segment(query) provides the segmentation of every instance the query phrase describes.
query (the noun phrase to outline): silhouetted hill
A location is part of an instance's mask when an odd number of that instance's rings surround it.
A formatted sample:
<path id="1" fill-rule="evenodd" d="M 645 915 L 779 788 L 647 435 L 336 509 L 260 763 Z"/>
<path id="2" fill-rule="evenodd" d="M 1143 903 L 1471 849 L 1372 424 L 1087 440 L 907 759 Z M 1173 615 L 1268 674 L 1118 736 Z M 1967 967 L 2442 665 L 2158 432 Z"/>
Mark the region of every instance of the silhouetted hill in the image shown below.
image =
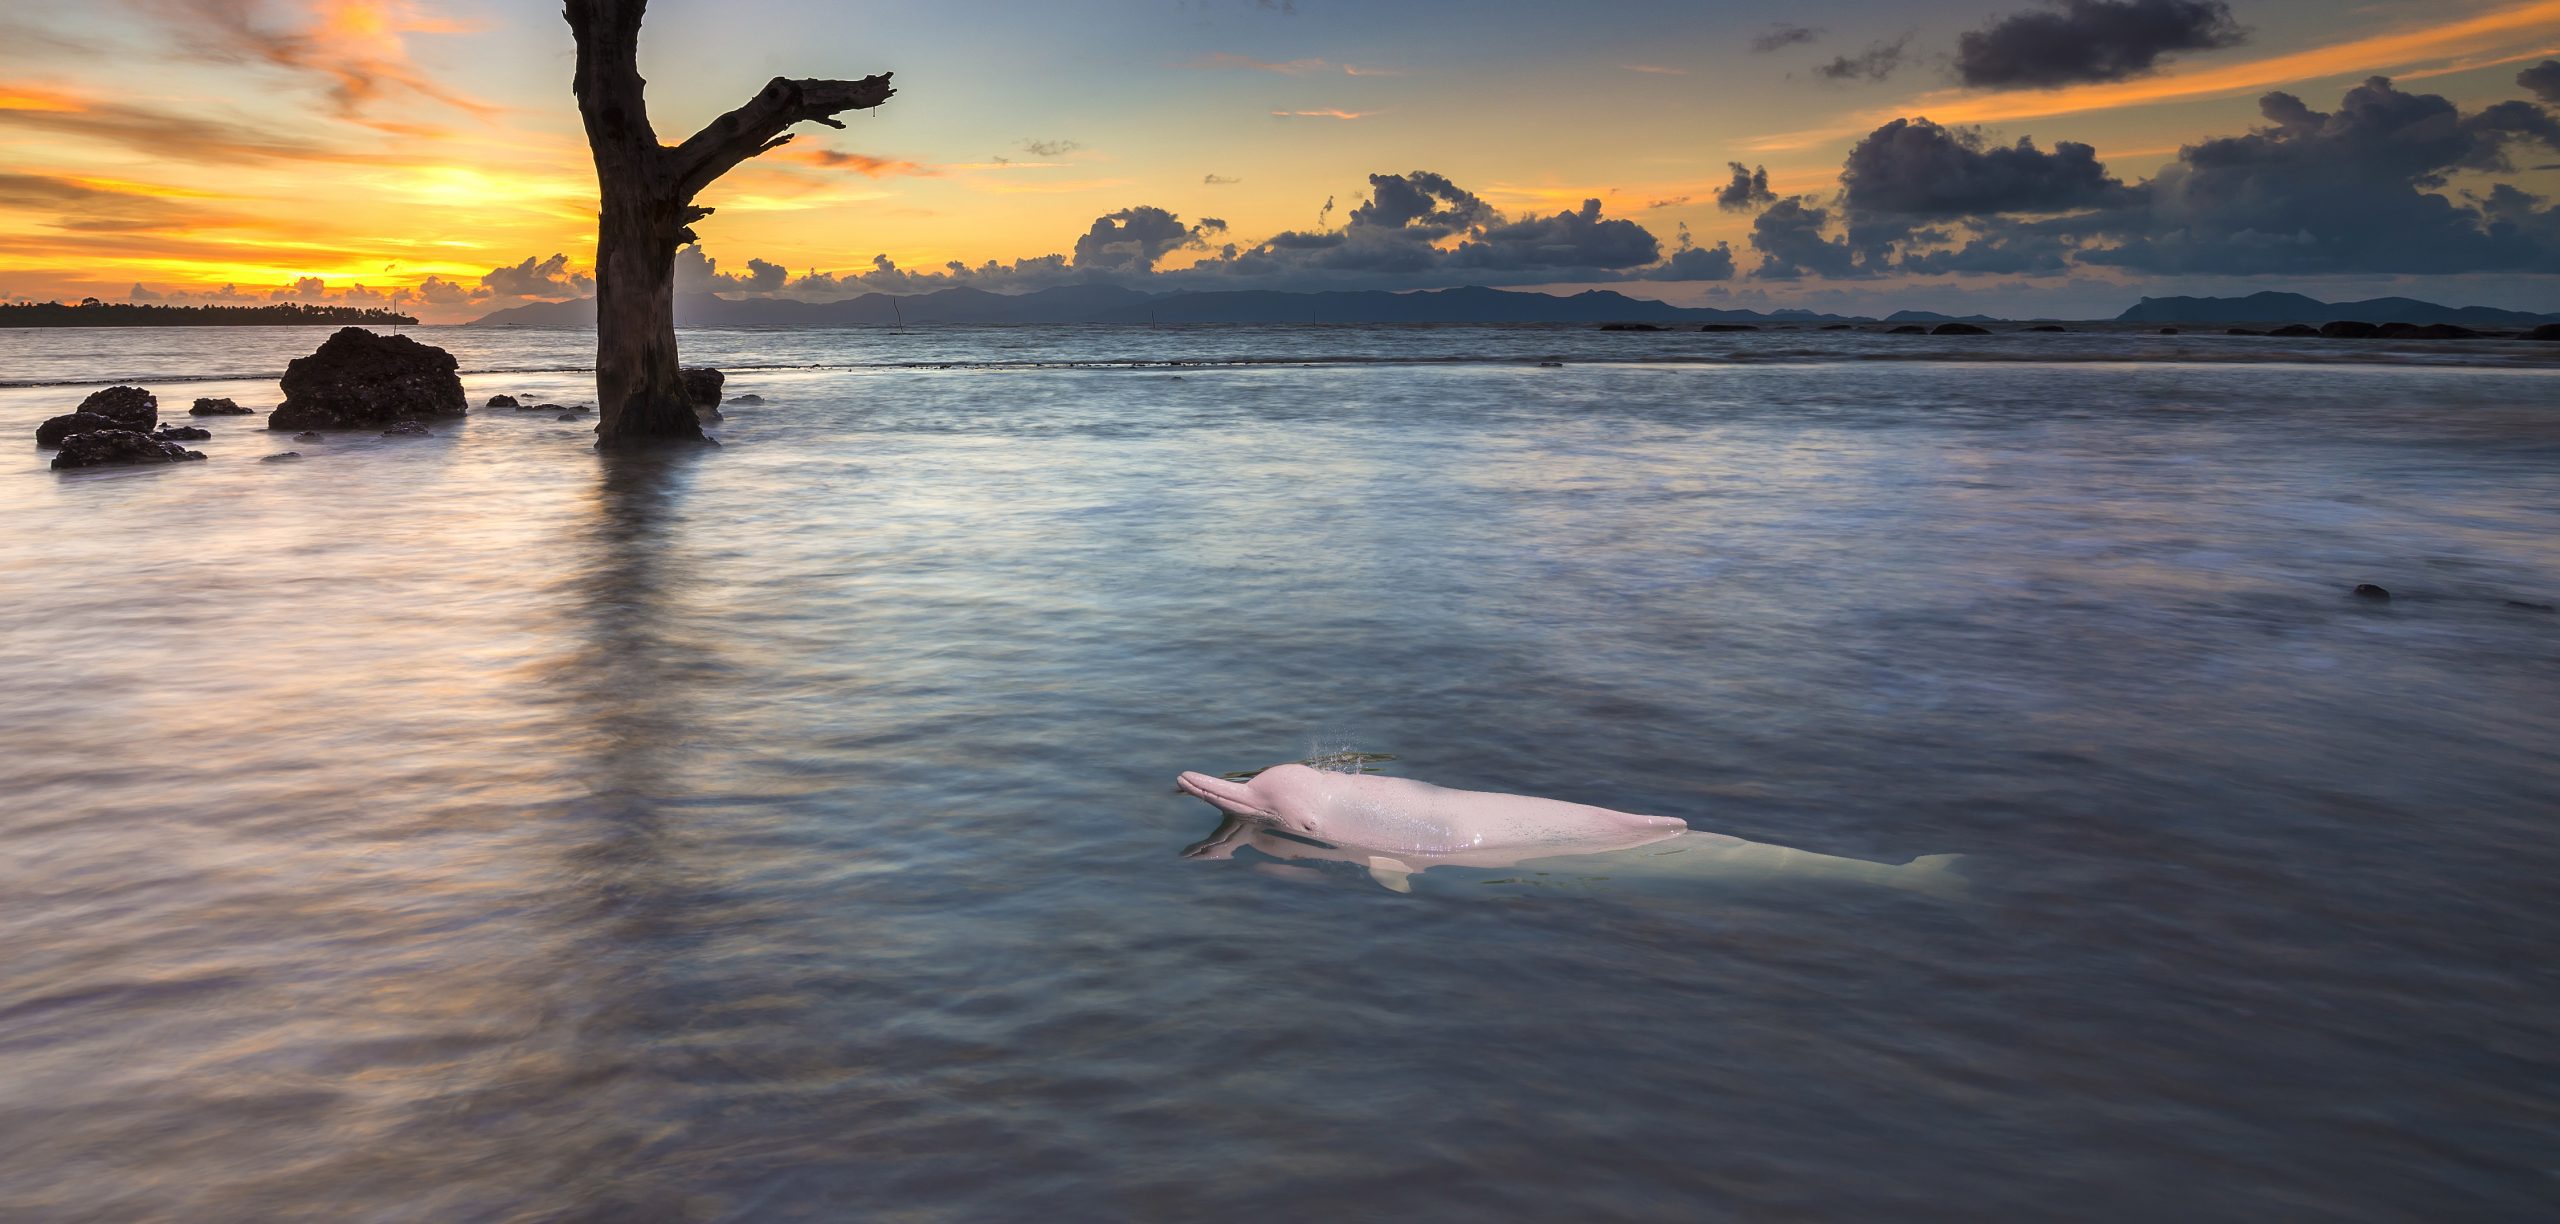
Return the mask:
<path id="1" fill-rule="evenodd" d="M 2493 326 L 2528 326 L 2560 320 L 2560 314 L 2537 314 L 2486 307 L 2449 307 L 2401 296 L 2329 304 L 2297 293 L 2263 292 L 2239 298 L 2195 297 L 2146 297 L 2118 317 L 2119 322 L 2166 323 L 2216 323 L 2319 324 L 2335 320 L 2357 320 L 2369 322 L 2444 323 Z"/>
<path id="2" fill-rule="evenodd" d="M 1380 291 L 1295 292 L 1261 291 L 1148 293 L 1111 285 L 1065 285 L 1017 296 L 961 287 L 911 295 L 870 294 L 823 304 L 775 298 L 726 299 L 710 294 L 679 295 L 675 310 L 677 325 L 699 327 L 795 326 L 814 327 L 1010 323 L 1049 324 L 1331 323 L 1336 324 L 1690 322 L 1847 322 L 1847 317 L 1801 311 L 1762 312 L 1678 307 L 1608 291 L 1590 291 L 1568 296 L 1477 287 L 1403 293 Z M 475 321 L 474 325 L 562 327 L 594 327 L 595 309 L 592 298 L 503 309 Z"/>

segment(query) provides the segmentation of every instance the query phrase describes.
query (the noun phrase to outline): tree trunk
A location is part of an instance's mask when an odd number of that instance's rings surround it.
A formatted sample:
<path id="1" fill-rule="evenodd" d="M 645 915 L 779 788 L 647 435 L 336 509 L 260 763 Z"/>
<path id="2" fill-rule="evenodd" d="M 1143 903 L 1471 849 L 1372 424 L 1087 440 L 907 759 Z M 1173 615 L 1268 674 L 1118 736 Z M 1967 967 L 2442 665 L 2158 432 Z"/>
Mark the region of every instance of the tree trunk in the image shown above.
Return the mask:
<path id="1" fill-rule="evenodd" d="M 660 145 L 647 117 L 644 82 L 637 70 L 637 43 L 647 0 L 568 0 L 564 12 L 579 48 L 574 86 L 597 169 L 600 197 L 597 257 L 599 448 L 626 449 L 658 442 L 703 440 L 698 420 L 681 380 L 672 313 L 674 259 L 679 247 L 696 239 L 690 226 L 713 212 L 692 203 L 698 193 L 735 165 L 791 140 L 785 129 L 805 120 L 842 128 L 834 116 L 846 110 L 876 107 L 894 94 L 887 72 L 858 81 L 774 79 L 748 103 L 716 119 L 679 146 Z"/>

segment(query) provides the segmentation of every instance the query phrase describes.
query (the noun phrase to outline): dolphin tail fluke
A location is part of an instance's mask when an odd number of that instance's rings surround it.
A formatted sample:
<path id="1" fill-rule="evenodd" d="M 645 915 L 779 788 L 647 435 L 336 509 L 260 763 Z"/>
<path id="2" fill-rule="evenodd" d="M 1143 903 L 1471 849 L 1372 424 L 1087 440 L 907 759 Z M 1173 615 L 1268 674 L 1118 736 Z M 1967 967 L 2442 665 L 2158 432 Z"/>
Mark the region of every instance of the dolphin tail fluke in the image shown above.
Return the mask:
<path id="1" fill-rule="evenodd" d="M 1898 874 L 1908 881 L 1907 886 L 1939 896 L 1961 896 L 1968 886 L 1967 878 L 1953 868 L 1967 857 L 1951 853 L 1919 856 L 1901 868 Z"/>

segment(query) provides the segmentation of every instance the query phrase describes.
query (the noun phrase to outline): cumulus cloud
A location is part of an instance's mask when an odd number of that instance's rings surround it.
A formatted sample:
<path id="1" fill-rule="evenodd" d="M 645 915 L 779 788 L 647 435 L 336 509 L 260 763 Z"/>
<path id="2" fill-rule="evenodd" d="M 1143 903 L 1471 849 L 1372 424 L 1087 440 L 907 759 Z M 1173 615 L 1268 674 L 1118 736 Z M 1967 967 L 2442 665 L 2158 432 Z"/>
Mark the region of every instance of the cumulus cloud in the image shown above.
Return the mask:
<path id="1" fill-rule="evenodd" d="M 163 300 L 164 295 L 150 289 L 137 281 L 131 288 L 128 295 L 128 300 L 135 302 L 151 302 Z"/>
<path id="2" fill-rule="evenodd" d="M 593 292 L 592 277 L 568 270 L 565 254 L 556 253 L 547 259 L 541 260 L 529 256 L 518 265 L 493 269 L 481 278 L 482 286 L 496 295 L 526 298 L 565 298 Z"/>
<path id="3" fill-rule="evenodd" d="M 1206 217 L 1196 226 L 1185 226 L 1174 213 L 1152 206 L 1136 206 L 1098 217 L 1074 245 L 1072 264 L 1075 268 L 1148 273 L 1163 256 L 1177 249 L 1205 247 L 1206 235 L 1225 231 L 1225 221 Z"/>
<path id="4" fill-rule="evenodd" d="M 1811 43 L 1821 36 L 1824 29 L 1788 23 L 1776 23 L 1750 41 L 1753 53 L 1770 53 L 1790 46 Z"/>
<path id="5" fill-rule="evenodd" d="M 675 261 L 675 288 L 678 293 L 739 293 L 762 296 L 769 296 L 782 290 L 789 279 L 788 270 L 779 264 L 752 258 L 746 261 L 744 273 L 721 272 L 717 260 L 704 253 L 698 244 L 690 244 L 679 249 Z"/>
<path id="6" fill-rule="evenodd" d="M 1843 54 L 1824 64 L 1817 65 L 1814 70 L 1817 76 L 1830 81 L 1847 81 L 1859 79 L 1878 82 L 1888 79 L 1901 65 L 1910 38 L 1906 36 L 1888 43 L 1877 43 L 1855 56 Z"/>
<path id="7" fill-rule="evenodd" d="M 2534 94 L 2545 103 L 2560 104 L 2560 60 L 2546 59 L 2540 63 L 2519 72 L 2516 78 L 2516 83 Z"/>
<path id="8" fill-rule="evenodd" d="M 2024 139 L 2006 147 L 1920 119 L 1897 119 L 1870 132 L 1847 156 L 1836 213 L 1809 200 L 1782 201 L 1760 217 L 1750 241 L 1764 256 L 1756 275 L 1772 279 L 1912 273 L 2042 274 L 2082 267 L 2112 267 L 2153 274 L 2286 275 L 2560 271 L 2560 213 L 2542 198 L 2505 182 L 2457 192 L 2455 175 L 2512 173 L 2522 153 L 2560 146 L 2560 118 L 2534 103 L 2505 100 L 2468 113 L 2439 95 L 2409 93 L 2376 76 L 2347 91 L 2335 111 L 2318 111 L 2291 93 L 2269 93 L 2259 103 L 2266 124 L 2246 134 L 2200 140 L 2151 180 L 2129 184 L 2109 173 L 2089 146 L 2062 140 L 2047 151 Z"/>
<path id="9" fill-rule="evenodd" d="M 271 291 L 268 298 L 275 301 L 293 301 L 315 303 L 326 301 L 328 296 L 323 278 L 312 276 L 300 277 L 290 285 Z"/>
<path id="10" fill-rule="evenodd" d="M 1766 166 L 1751 168 L 1738 161 L 1728 163 L 1731 174 L 1731 180 L 1715 194 L 1718 208 L 1728 211 L 1747 211 L 1758 206 L 1774 202 L 1777 198 L 1769 187 Z"/>
<path id="11" fill-rule="evenodd" d="M 457 306 L 492 296 L 492 291 L 485 287 L 475 289 L 431 275 L 417 288 L 417 297 L 431 305 L 444 306 Z"/>
<path id="12" fill-rule="evenodd" d="M 2077 83 L 2119 80 L 2152 72 L 2162 58 L 2177 52 L 2211 50 L 2237 45 L 2247 37 L 2223 0 L 2047 0 L 2048 8 L 2013 14 L 1960 37 L 1954 65 L 1963 83 L 1980 88 L 2052 88 Z"/>
<path id="13" fill-rule="evenodd" d="M 1490 222 L 1496 213 L 1484 200 L 1456 186 L 1444 176 L 1423 170 L 1402 175 L 1369 175 L 1373 198 L 1353 210 L 1348 223 L 1353 227 L 1402 229 L 1434 239 Z"/>
<path id="14" fill-rule="evenodd" d="M 1735 278 L 1737 268 L 1733 252 L 1729 244 L 1720 242 L 1713 249 L 1696 246 L 1685 223 L 1679 227 L 1676 250 L 1662 265 L 1642 270 L 1637 279 L 1667 281 L 1724 281 Z"/>

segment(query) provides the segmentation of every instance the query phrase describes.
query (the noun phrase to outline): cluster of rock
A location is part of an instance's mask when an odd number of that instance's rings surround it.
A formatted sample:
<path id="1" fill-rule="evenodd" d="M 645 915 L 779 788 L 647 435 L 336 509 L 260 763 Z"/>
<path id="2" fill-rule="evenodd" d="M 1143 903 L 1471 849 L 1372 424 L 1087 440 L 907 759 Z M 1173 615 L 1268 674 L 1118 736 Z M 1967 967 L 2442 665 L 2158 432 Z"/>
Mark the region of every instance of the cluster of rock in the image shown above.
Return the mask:
<path id="1" fill-rule="evenodd" d="M 117 385 L 88 395 L 75 411 L 45 420 L 35 431 L 38 446 L 59 449 L 50 466 L 57 470 L 133 464 L 164 463 L 205 459 L 203 453 L 188 450 L 178 442 L 210 438 L 210 431 L 176 424 L 159 425 L 157 396 L 143 388 Z"/>
<path id="2" fill-rule="evenodd" d="M 286 398 L 269 417 L 269 430 L 376 428 L 466 414 L 468 408 L 454 357 L 444 350 L 398 335 L 387 336 L 350 326 L 333 334 L 314 353 L 290 362 L 281 382 Z"/>

